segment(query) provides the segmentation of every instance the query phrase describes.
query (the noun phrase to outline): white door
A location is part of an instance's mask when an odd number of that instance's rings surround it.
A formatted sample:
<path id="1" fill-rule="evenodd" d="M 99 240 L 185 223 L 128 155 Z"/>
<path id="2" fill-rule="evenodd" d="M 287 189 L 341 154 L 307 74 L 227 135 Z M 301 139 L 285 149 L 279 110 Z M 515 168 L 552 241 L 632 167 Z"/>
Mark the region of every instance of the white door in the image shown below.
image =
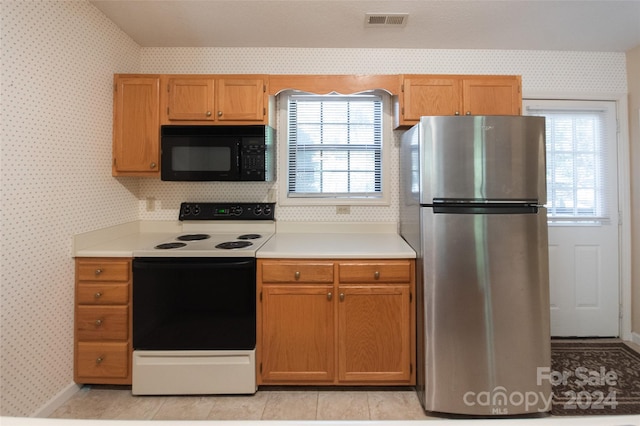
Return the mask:
<path id="1" fill-rule="evenodd" d="M 549 254 L 551 317 L 551 335 L 560 337 L 619 336 L 619 312 L 620 306 L 618 196 L 616 102 L 585 101 L 524 100 L 525 114 L 546 116 L 547 168 L 547 200 L 549 231 Z"/>

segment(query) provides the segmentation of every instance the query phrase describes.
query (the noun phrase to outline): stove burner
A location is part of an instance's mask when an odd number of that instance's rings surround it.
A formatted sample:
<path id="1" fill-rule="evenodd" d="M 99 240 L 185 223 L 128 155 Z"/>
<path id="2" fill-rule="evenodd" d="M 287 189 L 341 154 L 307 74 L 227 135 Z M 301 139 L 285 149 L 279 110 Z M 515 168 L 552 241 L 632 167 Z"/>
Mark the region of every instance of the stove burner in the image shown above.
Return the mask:
<path id="1" fill-rule="evenodd" d="M 177 242 L 173 242 L 171 243 L 165 243 L 155 246 L 155 249 L 171 249 L 178 248 L 186 246 L 186 243 Z"/>
<path id="2" fill-rule="evenodd" d="M 228 242 L 224 242 L 217 245 L 215 247 L 219 249 L 235 249 L 247 247 L 253 245 L 253 243 L 246 241 L 232 241 Z"/>
<path id="3" fill-rule="evenodd" d="M 258 239 L 262 237 L 260 234 L 245 234 L 238 236 L 237 239 L 242 240 L 247 240 Z"/>
<path id="4" fill-rule="evenodd" d="M 202 240 L 210 238 L 210 235 L 206 234 L 185 234 L 187 235 L 182 235 L 178 237 L 177 236 L 177 240 L 184 241 L 193 241 Z"/>

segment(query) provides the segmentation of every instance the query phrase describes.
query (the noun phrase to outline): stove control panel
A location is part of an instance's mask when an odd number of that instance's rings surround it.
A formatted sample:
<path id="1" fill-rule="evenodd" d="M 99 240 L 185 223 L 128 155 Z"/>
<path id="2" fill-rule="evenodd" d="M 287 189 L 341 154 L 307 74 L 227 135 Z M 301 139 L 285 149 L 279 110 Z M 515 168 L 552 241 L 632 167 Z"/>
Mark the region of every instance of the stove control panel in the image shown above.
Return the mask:
<path id="1" fill-rule="evenodd" d="M 231 203 L 183 202 L 180 207 L 179 220 L 274 220 L 275 203 Z"/>

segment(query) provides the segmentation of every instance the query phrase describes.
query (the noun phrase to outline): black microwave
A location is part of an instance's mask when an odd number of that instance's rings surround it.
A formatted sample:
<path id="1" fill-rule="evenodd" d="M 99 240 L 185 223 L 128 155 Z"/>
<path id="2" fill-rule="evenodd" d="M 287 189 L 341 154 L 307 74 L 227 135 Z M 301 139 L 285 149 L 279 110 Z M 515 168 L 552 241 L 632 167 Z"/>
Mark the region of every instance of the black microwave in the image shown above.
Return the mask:
<path id="1" fill-rule="evenodd" d="M 272 181 L 275 177 L 274 129 L 265 125 L 218 126 L 194 125 L 166 125 L 161 127 L 161 179 L 165 181 Z"/>

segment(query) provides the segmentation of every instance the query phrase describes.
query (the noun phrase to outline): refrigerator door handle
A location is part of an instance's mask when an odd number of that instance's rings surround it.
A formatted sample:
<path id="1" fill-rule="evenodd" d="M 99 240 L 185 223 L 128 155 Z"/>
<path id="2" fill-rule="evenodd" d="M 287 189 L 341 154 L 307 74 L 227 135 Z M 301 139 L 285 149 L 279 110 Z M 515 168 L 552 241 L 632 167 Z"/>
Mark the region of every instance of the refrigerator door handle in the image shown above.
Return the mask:
<path id="1" fill-rule="evenodd" d="M 539 206 L 535 205 L 471 205 L 446 205 L 433 205 L 433 212 L 436 214 L 537 214 L 538 212 Z"/>

